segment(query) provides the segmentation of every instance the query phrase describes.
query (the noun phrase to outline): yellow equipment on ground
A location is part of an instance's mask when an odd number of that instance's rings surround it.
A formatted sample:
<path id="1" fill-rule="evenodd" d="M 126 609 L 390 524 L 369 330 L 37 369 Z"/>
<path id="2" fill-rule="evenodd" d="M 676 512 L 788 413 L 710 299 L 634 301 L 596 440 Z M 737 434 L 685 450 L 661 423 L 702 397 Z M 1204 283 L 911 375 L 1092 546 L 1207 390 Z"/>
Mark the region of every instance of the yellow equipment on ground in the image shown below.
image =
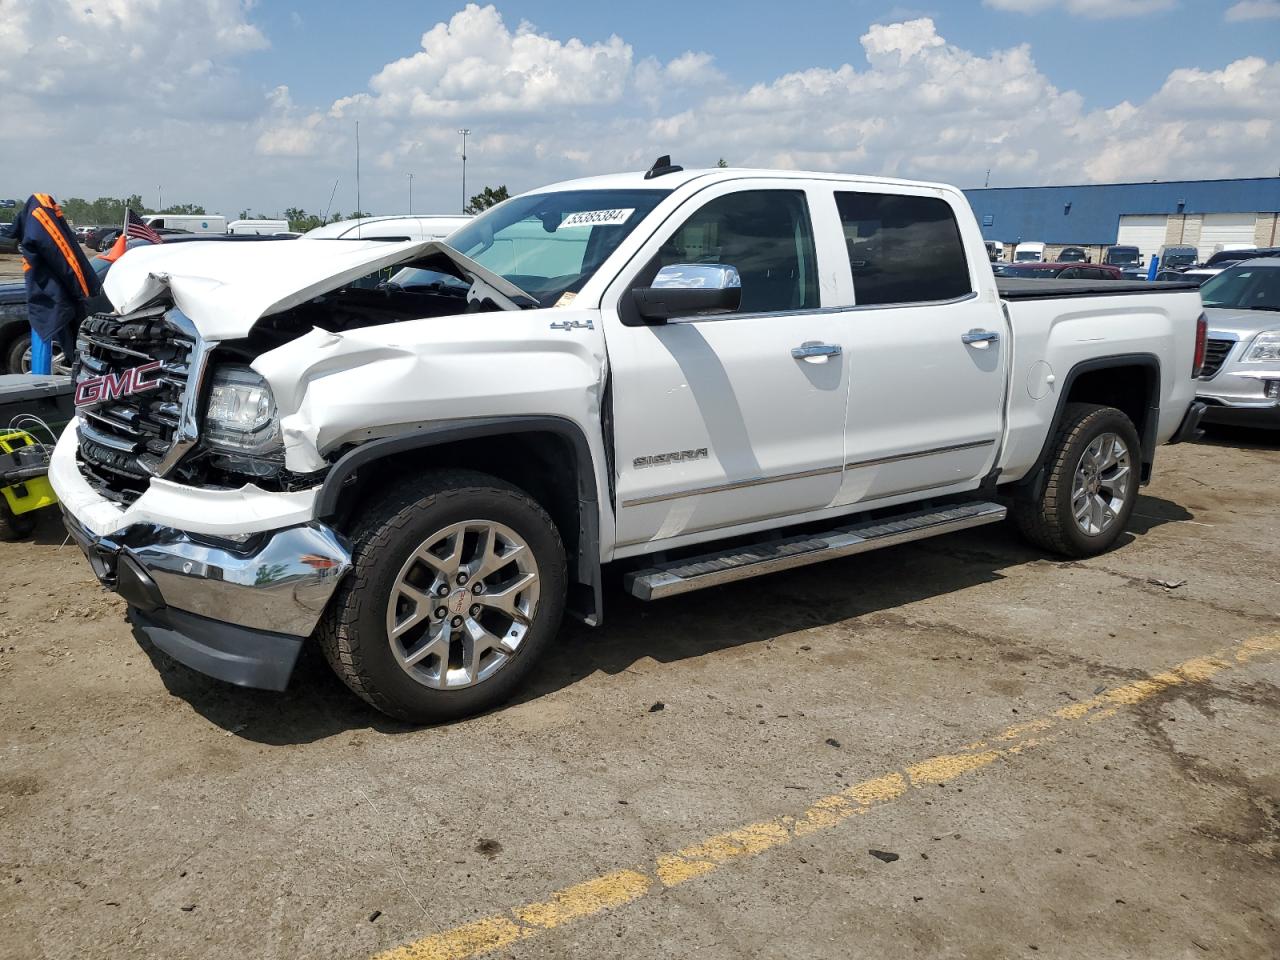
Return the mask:
<path id="1" fill-rule="evenodd" d="M 26 535 L 35 527 L 34 511 L 57 503 L 57 498 L 47 478 L 49 448 L 24 430 L 0 433 L 0 539 L 16 539 Z"/>

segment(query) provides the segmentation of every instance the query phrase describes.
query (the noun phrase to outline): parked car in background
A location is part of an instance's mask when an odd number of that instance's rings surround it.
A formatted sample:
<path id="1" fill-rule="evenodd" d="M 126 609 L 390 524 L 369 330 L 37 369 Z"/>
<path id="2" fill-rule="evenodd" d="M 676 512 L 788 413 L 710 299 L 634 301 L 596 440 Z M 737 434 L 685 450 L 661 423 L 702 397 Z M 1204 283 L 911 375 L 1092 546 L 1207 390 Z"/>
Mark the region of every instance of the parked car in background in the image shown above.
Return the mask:
<path id="1" fill-rule="evenodd" d="M 94 235 L 94 242 L 88 245 L 99 252 L 107 252 L 116 241 L 122 231 L 122 227 L 114 226 Z M 152 227 L 154 231 L 163 238 L 179 236 L 193 236 L 192 232 L 176 228 Z"/>
<path id="2" fill-rule="evenodd" d="M 989 260 L 994 263 L 1003 260 L 1004 250 L 1004 246 L 1002 242 L 989 240 L 984 242 Z"/>
<path id="3" fill-rule="evenodd" d="M 1148 277 L 1148 270 L 1144 267 L 1133 266 L 1121 268 L 1121 278 L 1127 280 L 1147 281 Z"/>
<path id="4" fill-rule="evenodd" d="M 1280 429 L 1280 257 L 1269 257 L 1231 266 L 1204 283 L 1200 290 L 1209 326 L 1204 365 L 1198 385 L 1197 397 L 1206 403 L 1205 422 Z"/>
<path id="5" fill-rule="evenodd" d="M 1063 263 L 1086 263 L 1090 261 L 1086 251 L 1079 247 L 1070 246 L 1064 248 L 1058 256 L 1056 262 Z"/>
<path id="6" fill-rule="evenodd" d="M 1049 279 L 1118 280 L 1122 279 L 1121 269 L 1112 266 L 1057 262 L 1017 263 L 1006 265 L 999 275 L 1006 277 Z"/>
<path id="7" fill-rule="evenodd" d="M 1159 264 L 1160 270 L 1178 271 L 1186 269 L 1198 262 L 1199 256 L 1197 248 L 1193 246 L 1167 246 L 1161 251 Z"/>
<path id="8" fill-rule="evenodd" d="M 1208 280 L 1217 275 L 1221 271 L 1200 268 L 1196 267 L 1179 273 L 1177 279 L 1185 281 L 1193 281 L 1202 285 Z"/>
<path id="9" fill-rule="evenodd" d="M 1275 257 L 1280 256 L 1280 247 L 1256 248 L 1237 248 L 1219 251 L 1211 256 L 1200 268 L 1207 271 L 1211 271 L 1216 274 L 1236 264 L 1261 257 Z"/>
<path id="10" fill-rule="evenodd" d="M 1045 244 L 1041 242 L 1021 242 L 1016 245 L 1013 257 L 1013 262 L 1040 262 L 1044 260 L 1044 252 Z"/>
<path id="11" fill-rule="evenodd" d="M 1125 267 L 1134 267 L 1141 266 L 1143 262 L 1139 249 L 1135 246 L 1118 245 L 1109 247 L 1103 260 L 1103 264 Z"/>

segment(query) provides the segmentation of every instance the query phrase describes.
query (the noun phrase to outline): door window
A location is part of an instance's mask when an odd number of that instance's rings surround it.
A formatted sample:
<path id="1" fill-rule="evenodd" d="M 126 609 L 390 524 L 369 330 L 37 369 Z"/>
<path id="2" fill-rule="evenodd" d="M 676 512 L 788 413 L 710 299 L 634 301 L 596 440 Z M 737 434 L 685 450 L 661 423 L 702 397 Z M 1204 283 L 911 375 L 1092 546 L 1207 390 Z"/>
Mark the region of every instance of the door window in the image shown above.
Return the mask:
<path id="1" fill-rule="evenodd" d="M 802 191 L 760 190 L 732 193 L 709 201 L 676 230 L 636 279 L 636 287 L 648 286 L 661 268 L 673 264 L 702 263 L 731 265 L 738 271 L 742 292 L 739 314 L 801 310 L 819 307 L 819 296 L 815 244 L 805 196 Z"/>
<path id="2" fill-rule="evenodd" d="M 963 296 L 972 290 L 959 229 L 950 205 L 938 198 L 867 193 L 835 193 L 853 276 L 857 305 L 898 304 L 947 300 Z"/>

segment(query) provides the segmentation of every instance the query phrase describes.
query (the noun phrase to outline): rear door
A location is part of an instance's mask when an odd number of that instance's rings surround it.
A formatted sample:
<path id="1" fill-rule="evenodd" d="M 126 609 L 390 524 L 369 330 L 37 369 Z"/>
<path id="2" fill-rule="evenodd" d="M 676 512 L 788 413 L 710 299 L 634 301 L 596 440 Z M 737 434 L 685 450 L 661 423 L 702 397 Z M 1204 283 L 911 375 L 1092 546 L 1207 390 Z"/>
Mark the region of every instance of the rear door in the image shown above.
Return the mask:
<path id="1" fill-rule="evenodd" d="M 844 421 L 849 386 L 844 317 L 823 307 L 834 296 L 833 270 L 844 259 L 829 197 L 799 183 L 763 179 L 721 182 L 696 193 L 663 224 L 614 283 L 603 301 L 610 355 L 616 459 L 617 546 L 625 554 L 682 538 L 702 539 L 741 524 L 759 524 L 828 507 L 838 492 L 843 462 Z M 649 285 L 660 267 L 683 263 L 716 263 L 735 267 L 741 278 L 742 304 L 735 313 L 681 317 L 660 325 L 644 324 L 625 305 L 632 289 Z"/>
<path id="2" fill-rule="evenodd" d="M 887 187 L 881 192 L 836 189 L 835 198 L 848 256 L 856 307 L 847 313 L 850 402 L 846 425 L 846 470 L 839 502 L 876 505 L 876 501 L 929 491 L 950 492 L 974 488 L 995 462 L 1002 428 L 1004 388 L 1010 345 L 1004 314 L 992 288 L 979 297 L 979 276 L 967 259 L 959 223 L 950 200 L 926 189 Z"/>

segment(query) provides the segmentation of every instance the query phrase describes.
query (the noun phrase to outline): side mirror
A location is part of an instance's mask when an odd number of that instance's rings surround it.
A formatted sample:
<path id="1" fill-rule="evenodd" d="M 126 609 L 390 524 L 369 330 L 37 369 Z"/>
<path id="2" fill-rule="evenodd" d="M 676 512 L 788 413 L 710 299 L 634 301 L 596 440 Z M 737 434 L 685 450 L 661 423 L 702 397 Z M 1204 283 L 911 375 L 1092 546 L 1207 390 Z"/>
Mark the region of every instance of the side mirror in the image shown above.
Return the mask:
<path id="1" fill-rule="evenodd" d="M 741 303 L 741 280 L 736 267 L 725 264 L 675 264 L 662 267 L 649 287 L 633 289 L 632 293 L 634 304 L 640 317 L 649 323 L 663 323 L 675 317 L 711 314 L 729 313 L 739 310 Z"/>

